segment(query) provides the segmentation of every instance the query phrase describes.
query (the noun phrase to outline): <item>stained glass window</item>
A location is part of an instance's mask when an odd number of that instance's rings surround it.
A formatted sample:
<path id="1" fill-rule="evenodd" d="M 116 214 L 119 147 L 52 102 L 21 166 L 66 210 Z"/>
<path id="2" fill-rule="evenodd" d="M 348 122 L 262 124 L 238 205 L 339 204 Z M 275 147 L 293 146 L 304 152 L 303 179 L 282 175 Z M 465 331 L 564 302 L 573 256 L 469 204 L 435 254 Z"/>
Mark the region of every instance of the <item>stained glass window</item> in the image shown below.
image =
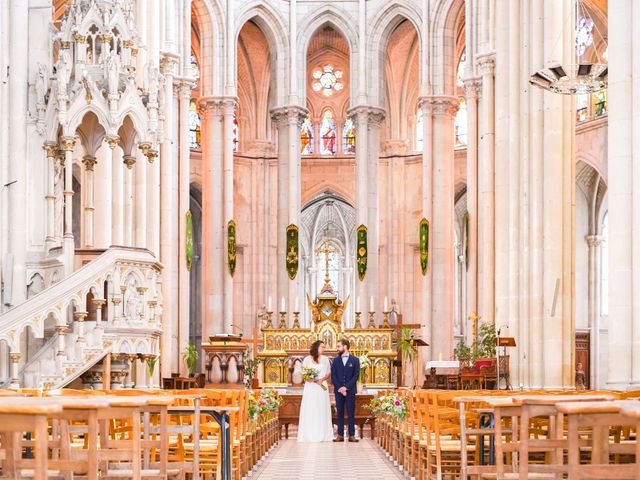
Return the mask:
<path id="1" fill-rule="evenodd" d="M 576 96 L 576 121 L 580 122 L 584 121 L 588 119 L 589 101 L 589 94 L 587 93 L 585 94 L 580 94 Z"/>
<path id="2" fill-rule="evenodd" d="M 416 151 L 423 151 L 423 136 L 424 132 L 423 123 L 423 113 L 422 108 L 418 108 L 416 116 Z"/>
<path id="3" fill-rule="evenodd" d="M 195 56 L 192 51 L 191 58 L 191 62 L 189 75 L 195 80 L 192 84 L 192 89 L 196 89 L 198 87 L 198 83 L 200 76 L 199 69 L 199 65 L 198 65 L 196 56 Z"/>
<path id="4" fill-rule="evenodd" d="M 326 96 L 331 96 L 334 91 L 339 91 L 343 89 L 344 85 L 342 81 L 343 73 L 341 70 L 334 70 L 333 65 L 328 64 L 320 68 L 313 71 L 313 78 L 312 89 L 316 92 L 324 94 Z"/>
<path id="5" fill-rule="evenodd" d="M 602 89 L 597 92 L 593 93 L 593 111 L 594 117 L 599 117 L 605 115 L 607 112 L 607 89 Z"/>
<path id="6" fill-rule="evenodd" d="M 233 152 L 238 151 L 239 147 L 239 127 L 237 119 L 237 112 L 234 112 L 233 123 Z"/>
<path id="7" fill-rule="evenodd" d="M 575 44 L 576 52 L 579 57 L 583 55 L 586 50 L 593 42 L 593 33 L 594 23 L 592 19 L 581 16 L 576 20 Z"/>
<path id="8" fill-rule="evenodd" d="M 313 153 L 313 125 L 309 116 L 307 115 L 301 127 L 300 135 L 301 145 L 301 154 L 305 155 Z"/>
<path id="9" fill-rule="evenodd" d="M 201 149 L 201 119 L 197 110 L 197 105 L 195 99 L 191 99 L 189 109 L 189 145 L 191 149 Z"/>
<path id="10" fill-rule="evenodd" d="M 336 127 L 333 114 L 331 110 L 326 110 L 323 117 L 320 129 L 320 153 L 324 155 L 333 155 L 336 151 Z"/>
<path id="11" fill-rule="evenodd" d="M 467 145 L 467 111 L 466 104 L 464 98 L 460 98 L 459 105 L 459 109 L 457 113 L 454 121 L 455 133 L 455 147 Z"/>
<path id="12" fill-rule="evenodd" d="M 463 81 L 466 65 L 466 51 L 463 51 L 457 69 L 457 83 L 458 87 L 463 87 L 464 84 Z"/>
<path id="13" fill-rule="evenodd" d="M 355 153 L 356 132 L 354 124 L 351 117 L 347 117 L 343 127 L 343 153 Z"/>

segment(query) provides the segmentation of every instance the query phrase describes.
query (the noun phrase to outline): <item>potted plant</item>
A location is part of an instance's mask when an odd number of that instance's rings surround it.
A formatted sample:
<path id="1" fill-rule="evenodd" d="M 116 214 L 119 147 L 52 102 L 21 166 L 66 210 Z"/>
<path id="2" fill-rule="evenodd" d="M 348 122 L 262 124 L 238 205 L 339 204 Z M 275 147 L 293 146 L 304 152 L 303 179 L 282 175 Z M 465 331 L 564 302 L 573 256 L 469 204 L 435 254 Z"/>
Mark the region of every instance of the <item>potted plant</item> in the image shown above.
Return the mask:
<path id="1" fill-rule="evenodd" d="M 190 343 L 187 347 L 182 353 L 182 357 L 190 377 L 193 376 L 197 366 L 197 361 L 199 357 L 199 354 L 196 346 Z"/>
<path id="2" fill-rule="evenodd" d="M 397 348 L 402 360 L 402 364 L 408 367 L 409 363 L 413 363 L 417 356 L 417 351 L 414 345 L 414 337 L 412 329 L 406 327 L 401 329 L 400 335 L 397 342 Z M 417 384 L 414 368 L 412 368 L 412 375 L 415 387 Z"/>
<path id="3" fill-rule="evenodd" d="M 243 373 L 244 377 L 244 384 L 247 389 L 255 389 L 259 388 L 259 382 L 256 376 L 260 360 L 256 358 L 253 358 L 248 348 L 243 354 L 243 361 L 244 369 Z"/>
<path id="4" fill-rule="evenodd" d="M 454 358 L 462 362 L 470 360 L 472 357 L 472 348 L 466 344 L 464 338 L 461 338 L 458 343 L 454 350 Z"/>
<path id="5" fill-rule="evenodd" d="M 478 331 L 478 337 L 475 350 L 476 354 L 476 358 L 493 358 L 496 354 L 496 338 L 495 323 L 485 323 L 480 325 Z"/>

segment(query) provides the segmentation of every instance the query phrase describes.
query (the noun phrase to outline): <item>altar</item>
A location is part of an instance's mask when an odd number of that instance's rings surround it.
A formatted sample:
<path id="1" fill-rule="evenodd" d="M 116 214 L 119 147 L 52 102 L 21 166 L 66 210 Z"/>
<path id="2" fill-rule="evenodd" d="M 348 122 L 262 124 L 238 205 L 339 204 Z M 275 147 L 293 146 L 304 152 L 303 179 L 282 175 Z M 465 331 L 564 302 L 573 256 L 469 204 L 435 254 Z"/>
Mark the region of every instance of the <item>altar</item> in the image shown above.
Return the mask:
<path id="1" fill-rule="evenodd" d="M 325 354 L 331 359 L 337 355 L 336 344 L 342 338 L 349 339 L 351 346 L 351 354 L 361 357 L 366 355 L 369 361 L 369 366 L 362 370 L 361 382 L 369 388 L 395 388 L 395 377 L 392 365 L 397 353 L 393 345 L 392 335 L 395 330 L 389 325 L 388 313 L 383 313 L 383 323 L 376 327 L 375 312 L 369 312 L 367 325 L 363 325 L 361 312 L 355 312 L 355 322 L 353 328 L 346 328 L 343 316 L 350 297 L 341 300 L 331 285 L 327 265 L 324 285 L 314 300 L 307 296 L 307 303 L 312 319 L 310 327 L 302 328 L 299 324 L 299 312 L 294 312 L 293 326 L 286 325 L 286 312 L 281 312 L 278 324 L 274 325 L 272 312 L 267 312 L 266 325 L 261 329 L 263 336 L 263 349 L 257 356 L 262 362 L 262 388 L 283 388 L 295 386 L 293 376 L 296 367 L 309 354 L 309 350 L 314 341 L 321 339 L 325 344 Z"/>

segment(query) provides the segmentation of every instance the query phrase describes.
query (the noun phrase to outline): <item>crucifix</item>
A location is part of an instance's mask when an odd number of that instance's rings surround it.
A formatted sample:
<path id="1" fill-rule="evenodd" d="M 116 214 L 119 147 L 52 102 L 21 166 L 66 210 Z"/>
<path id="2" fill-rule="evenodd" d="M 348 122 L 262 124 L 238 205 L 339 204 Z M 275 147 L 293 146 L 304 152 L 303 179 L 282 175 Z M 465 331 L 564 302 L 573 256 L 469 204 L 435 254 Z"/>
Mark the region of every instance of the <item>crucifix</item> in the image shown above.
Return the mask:
<path id="1" fill-rule="evenodd" d="M 329 284 L 330 280 L 329 271 L 329 254 L 334 253 L 339 253 L 338 249 L 330 247 L 329 239 L 325 239 L 324 243 L 324 247 L 320 247 L 315 249 L 315 253 L 319 254 L 320 253 L 325 253 L 325 289 Z"/>
<path id="2" fill-rule="evenodd" d="M 474 310 L 470 316 L 469 314 L 468 320 L 473 322 L 472 331 L 472 333 L 474 341 L 478 340 L 477 339 L 478 326 L 478 322 L 481 318 L 482 317 L 478 316 L 476 311 Z"/>

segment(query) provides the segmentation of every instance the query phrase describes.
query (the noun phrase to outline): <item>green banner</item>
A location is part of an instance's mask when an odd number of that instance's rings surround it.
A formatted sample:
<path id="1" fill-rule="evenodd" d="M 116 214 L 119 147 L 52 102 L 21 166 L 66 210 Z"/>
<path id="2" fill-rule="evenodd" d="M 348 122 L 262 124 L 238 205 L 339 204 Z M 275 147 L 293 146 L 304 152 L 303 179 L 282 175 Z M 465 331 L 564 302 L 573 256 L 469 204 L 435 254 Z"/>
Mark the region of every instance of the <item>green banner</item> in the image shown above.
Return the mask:
<path id="1" fill-rule="evenodd" d="M 298 248 L 299 248 L 298 241 L 298 226 L 292 224 L 287 227 L 286 260 L 286 267 L 290 280 L 294 280 L 297 274 L 299 261 Z"/>
<path id="2" fill-rule="evenodd" d="M 236 264 L 236 223 L 233 219 L 228 222 L 228 260 L 229 268 L 231 276 L 233 276 L 235 272 Z"/>
<path id="3" fill-rule="evenodd" d="M 357 261 L 358 277 L 360 281 L 364 280 L 366 274 L 368 253 L 367 246 L 367 227 L 363 225 L 360 225 L 357 230 Z"/>
<path id="4" fill-rule="evenodd" d="M 466 211 L 463 218 L 464 232 L 464 245 L 465 267 L 468 272 L 469 264 L 469 219 L 470 219 L 468 210 Z"/>
<path id="5" fill-rule="evenodd" d="M 420 254 L 420 262 L 422 270 L 423 275 L 426 275 L 428 266 L 428 258 L 429 236 L 429 221 L 424 217 L 420 222 L 419 228 L 420 242 L 419 240 Z"/>
<path id="6" fill-rule="evenodd" d="M 194 252 L 193 241 L 193 227 L 192 212 L 189 210 L 187 210 L 186 215 L 186 237 L 185 241 L 186 257 L 186 267 L 189 272 L 192 268 L 193 256 Z"/>

